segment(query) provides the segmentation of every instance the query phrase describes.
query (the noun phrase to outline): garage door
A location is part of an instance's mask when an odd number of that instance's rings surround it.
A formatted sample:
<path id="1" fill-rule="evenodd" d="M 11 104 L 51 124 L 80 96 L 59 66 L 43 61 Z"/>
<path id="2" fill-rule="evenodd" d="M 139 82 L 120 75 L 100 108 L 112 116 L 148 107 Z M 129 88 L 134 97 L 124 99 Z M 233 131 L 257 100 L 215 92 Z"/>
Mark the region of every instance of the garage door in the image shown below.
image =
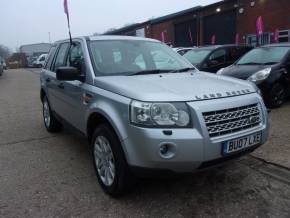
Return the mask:
<path id="1" fill-rule="evenodd" d="M 196 45 L 197 41 L 197 24 L 195 19 L 186 22 L 175 24 L 174 28 L 175 34 L 175 46 L 178 47 L 185 47 L 192 46 Z"/>
<path id="2" fill-rule="evenodd" d="M 228 44 L 235 43 L 236 27 L 236 11 L 234 10 L 232 11 L 231 11 L 205 17 L 203 21 L 203 41 L 204 45 L 208 45 L 211 44 L 211 40 L 213 35 L 215 35 L 215 44 Z"/>

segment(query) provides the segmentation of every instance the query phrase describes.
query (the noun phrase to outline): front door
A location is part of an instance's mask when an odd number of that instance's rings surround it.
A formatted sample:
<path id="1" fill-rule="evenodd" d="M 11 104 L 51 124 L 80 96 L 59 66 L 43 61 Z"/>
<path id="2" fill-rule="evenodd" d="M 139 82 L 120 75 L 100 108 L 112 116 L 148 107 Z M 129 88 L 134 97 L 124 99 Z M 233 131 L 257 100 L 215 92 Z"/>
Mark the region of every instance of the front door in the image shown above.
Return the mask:
<path id="1" fill-rule="evenodd" d="M 62 112 L 61 116 L 68 122 L 73 125 L 76 129 L 82 130 L 86 127 L 84 127 L 85 111 L 89 100 L 89 96 L 84 96 L 88 94 L 84 91 L 86 84 L 80 81 L 60 81 L 60 87 L 61 91 L 59 95 L 62 101 Z M 85 68 L 83 52 L 83 48 L 81 42 L 75 41 L 70 47 L 67 57 L 66 61 L 66 65 L 77 68 L 81 75 L 85 75 Z"/>
<path id="2" fill-rule="evenodd" d="M 64 43 L 60 45 L 55 58 L 54 62 L 50 68 L 50 69 L 46 71 L 46 78 L 45 78 L 48 90 L 48 99 L 51 107 L 53 111 L 54 111 L 59 115 L 61 116 L 62 114 L 63 109 L 63 105 L 61 97 L 60 83 L 61 82 L 56 79 L 56 70 L 58 67 L 62 67 L 66 65 L 65 61 L 69 47 L 69 43 Z"/>

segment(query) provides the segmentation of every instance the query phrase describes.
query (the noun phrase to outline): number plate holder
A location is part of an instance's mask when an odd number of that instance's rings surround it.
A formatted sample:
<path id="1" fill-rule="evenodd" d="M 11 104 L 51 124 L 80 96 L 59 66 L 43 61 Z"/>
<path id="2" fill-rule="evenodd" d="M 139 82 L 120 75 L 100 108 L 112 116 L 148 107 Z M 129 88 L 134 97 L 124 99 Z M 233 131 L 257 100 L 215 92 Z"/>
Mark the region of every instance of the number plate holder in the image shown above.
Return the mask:
<path id="1" fill-rule="evenodd" d="M 222 143 L 222 152 L 224 156 L 226 156 L 240 152 L 245 150 L 251 147 L 261 144 L 262 138 L 262 132 L 259 132 L 246 136 L 230 140 Z"/>

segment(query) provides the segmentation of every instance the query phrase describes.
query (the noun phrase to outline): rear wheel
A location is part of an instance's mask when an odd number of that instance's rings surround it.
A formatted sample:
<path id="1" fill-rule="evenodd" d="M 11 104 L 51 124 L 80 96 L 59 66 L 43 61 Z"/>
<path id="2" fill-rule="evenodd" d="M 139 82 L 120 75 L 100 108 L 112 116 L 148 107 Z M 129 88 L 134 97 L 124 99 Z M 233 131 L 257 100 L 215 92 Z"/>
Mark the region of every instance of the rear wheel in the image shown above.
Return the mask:
<path id="1" fill-rule="evenodd" d="M 135 179 L 129 170 L 120 142 L 117 136 L 114 132 L 112 128 L 107 124 L 100 124 L 96 129 L 93 135 L 91 142 L 92 151 L 95 169 L 98 180 L 103 190 L 108 194 L 112 196 L 117 197 L 126 194 L 134 183 Z"/>
<path id="2" fill-rule="evenodd" d="M 278 83 L 272 87 L 270 94 L 270 107 L 275 108 L 281 107 L 284 102 L 285 102 L 286 98 L 286 90 L 284 86 L 282 84 Z"/>
<path id="3" fill-rule="evenodd" d="M 43 118 L 45 126 L 48 132 L 58 132 L 60 131 L 62 126 L 60 122 L 55 118 L 51 110 L 48 100 L 46 96 L 44 96 L 43 101 Z"/>

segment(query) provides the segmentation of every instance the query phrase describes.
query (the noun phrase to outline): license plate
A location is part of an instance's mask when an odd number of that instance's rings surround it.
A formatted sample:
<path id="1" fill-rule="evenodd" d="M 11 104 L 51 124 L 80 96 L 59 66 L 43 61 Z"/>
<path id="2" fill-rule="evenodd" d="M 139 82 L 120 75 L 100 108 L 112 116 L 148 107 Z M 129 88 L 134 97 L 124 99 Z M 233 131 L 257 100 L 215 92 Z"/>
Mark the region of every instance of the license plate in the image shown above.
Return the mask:
<path id="1" fill-rule="evenodd" d="M 241 151 L 253 146 L 257 145 L 261 143 L 262 133 L 260 132 L 258 133 L 257 133 L 243 137 L 225 142 L 223 144 L 223 154 L 226 155 L 227 155 Z"/>

